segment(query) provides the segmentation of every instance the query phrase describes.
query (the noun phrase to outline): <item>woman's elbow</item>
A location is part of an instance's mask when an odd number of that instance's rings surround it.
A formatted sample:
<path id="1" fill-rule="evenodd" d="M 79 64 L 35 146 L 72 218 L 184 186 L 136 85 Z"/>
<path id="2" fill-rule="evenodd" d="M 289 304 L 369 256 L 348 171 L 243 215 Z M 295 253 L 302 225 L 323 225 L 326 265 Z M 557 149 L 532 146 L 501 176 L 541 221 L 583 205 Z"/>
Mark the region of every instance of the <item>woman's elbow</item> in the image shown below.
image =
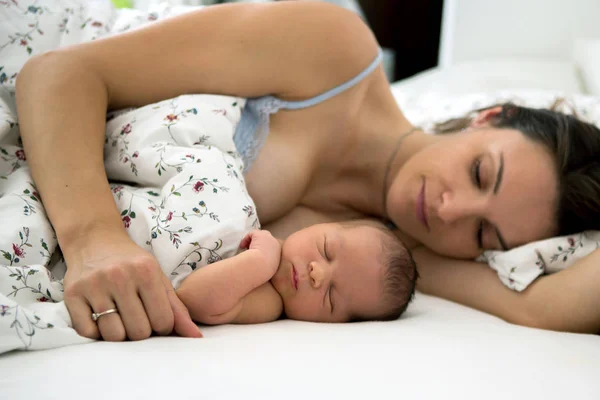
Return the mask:
<path id="1" fill-rule="evenodd" d="M 49 77 L 53 78 L 55 74 L 52 72 L 63 70 L 72 63 L 69 62 L 68 57 L 65 53 L 59 50 L 54 50 L 33 56 L 27 60 L 19 72 L 16 82 L 16 88 L 17 96 L 36 78 L 47 80 Z"/>

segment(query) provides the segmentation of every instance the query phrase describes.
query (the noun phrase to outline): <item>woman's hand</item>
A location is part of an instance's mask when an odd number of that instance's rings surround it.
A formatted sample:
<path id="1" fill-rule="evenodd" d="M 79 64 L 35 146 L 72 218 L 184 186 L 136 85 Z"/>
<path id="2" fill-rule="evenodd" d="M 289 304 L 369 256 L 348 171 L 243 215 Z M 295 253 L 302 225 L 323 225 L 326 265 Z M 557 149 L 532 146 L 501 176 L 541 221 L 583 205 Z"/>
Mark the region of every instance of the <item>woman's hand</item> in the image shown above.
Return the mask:
<path id="1" fill-rule="evenodd" d="M 153 331 L 160 335 L 167 335 L 173 332 L 186 337 L 202 337 L 200 330 L 192 321 L 187 309 L 176 295 L 168 279 L 153 256 L 138 246 L 126 235 L 113 235 L 104 235 L 100 238 L 88 238 L 85 244 L 69 252 L 65 252 L 65 257 L 68 267 L 64 282 L 65 288 L 65 302 L 71 317 L 74 329 L 81 335 L 95 339 L 102 338 L 107 341 L 138 340 L 148 338 Z M 115 309 L 119 312 L 101 316 L 95 323 L 92 319 L 92 313 L 99 313 L 110 309 Z"/>
<path id="2" fill-rule="evenodd" d="M 254 230 L 246 235 L 242 240 L 239 248 L 251 250 L 256 250 L 261 255 L 264 260 L 264 264 L 269 270 L 271 272 L 271 276 L 275 274 L 279 266 L 281 254 L 281 246 L 278 240 L 272 236 L 271 232 L 264 230 Z"/>

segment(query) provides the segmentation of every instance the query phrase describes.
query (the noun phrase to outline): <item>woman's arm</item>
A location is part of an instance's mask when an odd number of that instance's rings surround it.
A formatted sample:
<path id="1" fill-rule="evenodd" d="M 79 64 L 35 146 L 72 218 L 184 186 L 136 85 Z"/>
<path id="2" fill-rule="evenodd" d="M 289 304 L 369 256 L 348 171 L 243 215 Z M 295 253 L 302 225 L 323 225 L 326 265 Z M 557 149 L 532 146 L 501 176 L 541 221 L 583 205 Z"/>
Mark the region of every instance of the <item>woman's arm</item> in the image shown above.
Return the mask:
<path id="1" fill-rule="evenodd" d="M 521 293 L 512 290 L 503 285 L 495 271 L 484 264 L 469 261 L 448 259 L 437 255 L 422 247 L 412 251 L 418 266 L 420 275 L 417 289 L 425 293 L 448 299 L 497 316 L 511 323 L 551 330 L 588 333 L 600 333 L 600 249 L 566 269 L 557 273 L 540 277 Z"/>
<path id="2" fill-rule="evenodd" d="M 148 338 L 152 331 L 168 334 L 179 321 L 185 321 L 178 333 L 195 334 L 176 297 L 162 278 L 162 272 L 153 257 L 129 240 L 110 192 L 103 164 L 103 145 L 106 110 L 146 104 L 185 93 L 217 93 L 250 96 L 272 93 L 282 97 L 297 98 L 309 97 L 345 81 L 366 66 L 375 57 L 377 46 L 372 34 L 357 16 L 338 7 L 316 2 L 283 2 L 264 4 L 238 4 L 211 7 L 156 23 L 144 28 L 119 35 L 46 53 L 32 58 L 19 73 L 16 90 L 19 121 L 25 149 L 32 174 L 68 265 L 65 287 L 65 299 L 77 331 L 85 336 L 113 340 Z M 90 318 L 91 313 L 117 307 L 120 312 L 100 319 L 97 325 Z"/>
<path id="3" fill-rule="evenodd" d="M 182 94 L 205 93 L 253 97 L 270 94 L 293 99 L 313 97 L 353 77 L 372 62 L 378 51 L 377 42 L 370 30 L 355 13 L 323 2 L 304 1 L 254 4 L 227 4 L 208 7 L 153 23 L 143 28 L 95 41 L 55 51 L 39 58 L 40 64 L 44 58 L 59 57 L 78 60 L 80 66 L 94 72 L 106 87 L 109 108 L 113 109 L 147 104 Z"/>

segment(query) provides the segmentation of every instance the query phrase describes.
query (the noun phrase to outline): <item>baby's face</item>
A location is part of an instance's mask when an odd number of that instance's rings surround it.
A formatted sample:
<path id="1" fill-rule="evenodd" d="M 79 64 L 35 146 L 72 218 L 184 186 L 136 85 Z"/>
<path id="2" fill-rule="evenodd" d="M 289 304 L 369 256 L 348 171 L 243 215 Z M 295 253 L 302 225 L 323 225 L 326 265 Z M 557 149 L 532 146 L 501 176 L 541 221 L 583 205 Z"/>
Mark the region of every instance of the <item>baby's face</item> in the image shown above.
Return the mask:
<path id="1" fill-rule="evenodd" d="M 292 234 L 283 244 L 280 265 L 271 282 L 282 298 L 286 316 L 292 319 L 319 322 L 346 322 L 355 317 L 367 318 L 381 314 L 384 268 L 381 262 L 382 246 L 380 233 L 376 228 L 362 226 L 348 227 L 337 224 L 318 224 Z"/>

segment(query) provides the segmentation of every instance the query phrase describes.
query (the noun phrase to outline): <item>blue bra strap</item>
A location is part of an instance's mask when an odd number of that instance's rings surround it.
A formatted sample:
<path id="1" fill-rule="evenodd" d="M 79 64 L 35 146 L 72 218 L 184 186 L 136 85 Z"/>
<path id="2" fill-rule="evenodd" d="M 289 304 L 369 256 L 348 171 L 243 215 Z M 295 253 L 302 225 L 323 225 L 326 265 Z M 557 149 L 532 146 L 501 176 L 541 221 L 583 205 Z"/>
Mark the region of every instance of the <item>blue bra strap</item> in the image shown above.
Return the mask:
<path id="1" fill-rule="evenodd" d="M 377 57 L 368 67 L 355 77 L 346 82 L 315 97 L 300 101 L 285 101 L 281 100 L 281 108 L 292 110 L 310 107 L 327 100 L 355 85 L 368 75 L 378 66 L 382 59 L 383 55 L 382 51 L 380 48 Z"/>

